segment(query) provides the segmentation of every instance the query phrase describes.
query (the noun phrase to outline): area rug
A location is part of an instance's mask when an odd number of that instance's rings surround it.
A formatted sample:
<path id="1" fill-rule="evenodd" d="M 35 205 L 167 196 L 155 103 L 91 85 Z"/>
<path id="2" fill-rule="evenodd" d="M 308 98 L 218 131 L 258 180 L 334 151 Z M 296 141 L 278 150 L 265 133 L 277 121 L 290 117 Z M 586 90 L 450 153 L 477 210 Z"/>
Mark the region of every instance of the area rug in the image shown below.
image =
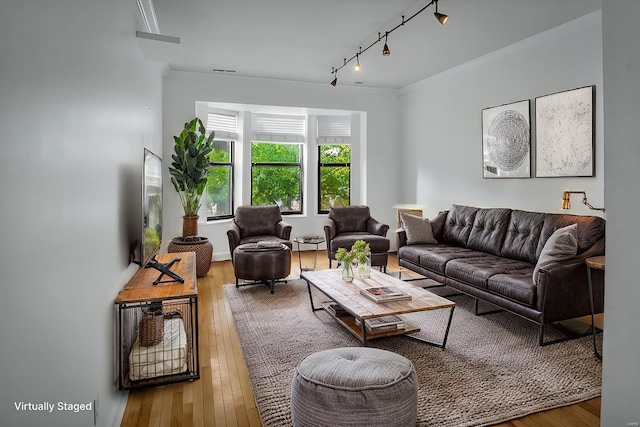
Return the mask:
<path id="1" fill-rule="evenodd" d="M 542 347 L 538 346 L 538 326 L 506 311 L 477 317 L 473 313 L 473 299 L 460 294 L 449 298 L 457 303 L 445 351 L 405 336 L 398 336 L 371 341 L 370 346 L 402 354 L 413 362 L 419 378 L 418 426 L 485 426 L 524 416 L 536 412 L 579 402 L 599 396 L 601 392 L 601 365 L 594 357 L 592 343 L 588 337 Z M 254 391 L 257 404 L 264 426 L 291 426 L 290 389 L 296 365 L 309 354 L 325 349 L 362 345 L 325 311 L 312 312 L 306 282 L 300 279 L 277 285 L 273 296 L 265 286 L 237 287 L 225 284 L 224 290 L 231 309 Z M 437 310 L 407 315 L 407 319 L 421 327 L 419 335 L 433 341 L 442 340 L 449 310 Z M 324 298 L 314 292 L 315 303 Z"/>

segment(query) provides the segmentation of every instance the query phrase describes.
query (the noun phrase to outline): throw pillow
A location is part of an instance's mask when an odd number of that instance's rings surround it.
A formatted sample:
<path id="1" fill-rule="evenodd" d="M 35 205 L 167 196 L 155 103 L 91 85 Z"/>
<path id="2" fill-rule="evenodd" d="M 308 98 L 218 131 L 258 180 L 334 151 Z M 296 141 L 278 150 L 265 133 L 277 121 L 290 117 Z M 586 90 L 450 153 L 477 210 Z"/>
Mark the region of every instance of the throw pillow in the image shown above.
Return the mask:
<path id="1" fill-rule="evenodd" d="M 434 238 L 431 225 L 428 219 L 402 212 L 401 213 L 401 218 L 403 225 L 403 227 L 406 231 L 408 245 L 419 244 L 436 244 L 439 242 Z"/>
<path id="2" fill-rule="evenodd" d="M 538 275 L 540 268 L 553 262 L 569 259 L 576 256 L 578 247 L 577 230 L 577 224 L 573 224 L 556 230 L 548 239 L 542 250 L 533 272 L 533 280 L 536 285 L 538 280 Z"/>

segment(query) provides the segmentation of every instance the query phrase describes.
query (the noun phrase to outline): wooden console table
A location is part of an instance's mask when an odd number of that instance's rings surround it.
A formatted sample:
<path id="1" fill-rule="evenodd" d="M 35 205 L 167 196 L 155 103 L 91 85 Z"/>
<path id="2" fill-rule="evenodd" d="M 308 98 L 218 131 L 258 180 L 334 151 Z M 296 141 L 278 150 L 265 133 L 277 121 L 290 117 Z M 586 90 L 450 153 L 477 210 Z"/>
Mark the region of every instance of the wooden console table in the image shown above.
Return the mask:
<path id="1" fill-rule="evenodd" d="M 181 259 L 174 263 L 171 270 L 184 279 L 183 283 L 176 281 L 153 284 L 160 273 L 152 268 L 140 268 L 120 292 L 114 302 L 116 307 L 118 327 L 118 341 L 119 383 L 120 389 L 140 388 L 199 378 L 198 314 L 197 301 L 198 293 L 196 277 L 196 261 L 194 252 L 182 252 L 157 255 L 157 262 L 166 263 L 176 258 Z M 162 310 L 165 325 L 163 342 L 155 346 L 141 347 L 138 341 L 138 329 L 143 310 Z M 175 318 L 182 319 L 182 324 L 179 328 L 179 332 L 171 331 L 167 334 L 167 321 Z M 134 376 L 130 374 L 131 353 L 134 348 L 141 354 L 135 363 L 137 371 Z M 179 345 L 180 348 L 170 347 L 168 335 L 171 335 L 171 345 Z"/>

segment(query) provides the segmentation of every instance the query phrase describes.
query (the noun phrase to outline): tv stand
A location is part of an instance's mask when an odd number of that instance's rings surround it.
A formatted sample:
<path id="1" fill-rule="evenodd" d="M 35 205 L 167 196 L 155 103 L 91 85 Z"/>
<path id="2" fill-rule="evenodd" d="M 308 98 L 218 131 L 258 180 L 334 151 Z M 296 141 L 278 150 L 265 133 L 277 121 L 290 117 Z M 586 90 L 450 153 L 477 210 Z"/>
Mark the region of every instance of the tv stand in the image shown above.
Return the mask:
<path id="1" fill-rule="evenodd" d="M 152 260 L 147 263 L 146 267 L 153 268 L 161 272 L 157 279 L 153 281 L 153 285 L 156 285 L 160 283 L 168 283 L 177 281 L 184 284 L 184 278 L 170 270 L 173 265 L 182 259 L 176 258 L 167 263 L 162 263 L 156 260 L 155 256 Z M 165 275 L 170 277 L 174 280 L 161 280 Z"/>

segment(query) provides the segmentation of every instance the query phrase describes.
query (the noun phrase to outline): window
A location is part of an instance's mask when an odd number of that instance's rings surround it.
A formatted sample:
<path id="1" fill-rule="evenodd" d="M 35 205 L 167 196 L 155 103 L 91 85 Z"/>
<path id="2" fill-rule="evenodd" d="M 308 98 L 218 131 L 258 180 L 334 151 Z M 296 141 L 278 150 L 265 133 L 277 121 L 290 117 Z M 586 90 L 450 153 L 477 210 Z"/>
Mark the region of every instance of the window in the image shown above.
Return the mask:
<path id="1" fill-rule="evenodd" d="M 214 140 L 214 149 L 211 155 L 211 166 L 208 172 L 205 194 L 205 198 L 207 215 L 208 220 L 227 218 L 231 217 L 233 213 L 233 141 L 227 140 Z"/>
<path id="2" fill-rule="evenodd" d="M 317 121 L 318 167 L 318 213 L 327 213 L 331 206 L 350 205 L 351 167 L 351 116 L 346 114 L 341 116 L 318 116 Z"/>
<path id="3" fill-rule="evenodd" d="M 319 152 L 318 157 L 319 161 L 318 170 L 319 179 L 318 180 L 319 185 L 318 198 L 319 213 L 327 213 L 331 206 L 350 205 L 350 175 L 351 149 L 350 145 L 320 145 L 318 148 Z"/>
<path id="4" fill-rule="evenodd" d="M 277 204 L 283 214 L 302 213 L 302 144 L 269 143 L 261 142 L 252 142 L 251 157 L 252 161 L 251 180 L 251 205 L 266 205 Z"/>
<path id="5" fill-rule="evenodd" d="M 234 142 L 237 138 L 237 117 L 233 114 L 210 111 L 208 114 L 206 127 L 208 132 L 215 131 L 214 149 L 211 154 L 211 166 L 209 170 L 203 200 L 206 210 L 207 220 L 223 219 L 232 217 L 234 209 L 233 200 L 233 183 L 234 167 L 233 158 Z"/>

